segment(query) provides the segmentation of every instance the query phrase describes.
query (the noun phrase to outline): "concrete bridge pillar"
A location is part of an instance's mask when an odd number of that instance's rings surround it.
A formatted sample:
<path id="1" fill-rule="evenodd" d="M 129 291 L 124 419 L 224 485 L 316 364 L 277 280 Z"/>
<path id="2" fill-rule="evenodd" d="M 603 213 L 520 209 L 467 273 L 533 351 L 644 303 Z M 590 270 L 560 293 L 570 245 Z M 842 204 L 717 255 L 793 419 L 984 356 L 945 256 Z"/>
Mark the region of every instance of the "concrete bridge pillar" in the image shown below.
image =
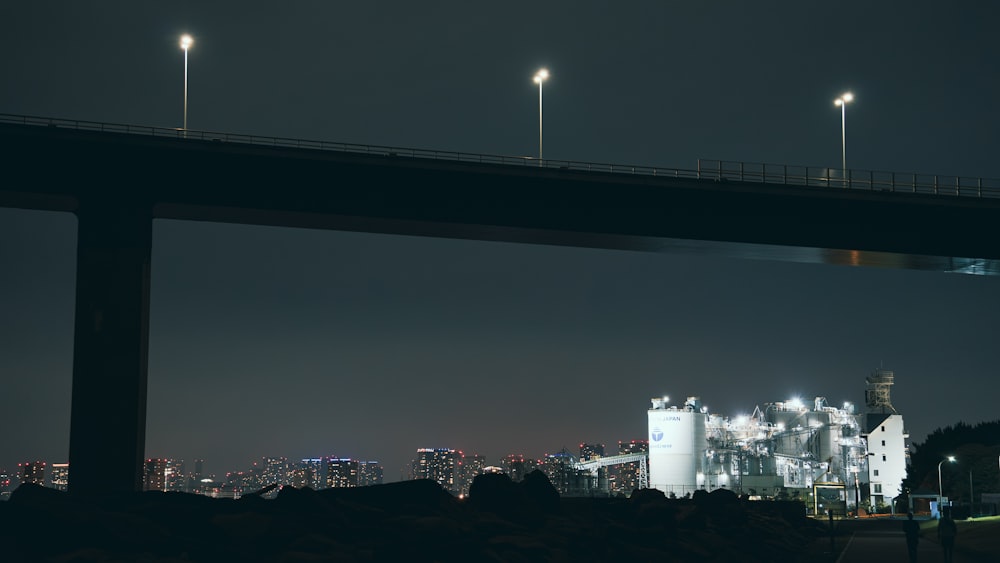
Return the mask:
<path id="1" fill-rule="evenodd" d="M 77 279 L 69 457 L 69 490 L 72 494 L 93 495 L 141 490 L 146 421 L 150 270 L 152 227 L 152 204 L 107 197 L 81 200 L 77 213 L 78 223 Z"/>

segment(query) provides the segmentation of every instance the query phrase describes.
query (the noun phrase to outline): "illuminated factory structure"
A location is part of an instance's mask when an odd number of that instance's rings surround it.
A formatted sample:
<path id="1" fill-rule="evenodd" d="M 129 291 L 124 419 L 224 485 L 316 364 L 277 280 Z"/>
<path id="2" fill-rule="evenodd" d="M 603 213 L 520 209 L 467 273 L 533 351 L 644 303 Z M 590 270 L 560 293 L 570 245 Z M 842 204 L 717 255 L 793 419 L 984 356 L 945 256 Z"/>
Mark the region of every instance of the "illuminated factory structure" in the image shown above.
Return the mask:
<path id="1" fill-rule="evenodd" d="M 822 498 L 831 506 L 838 505 L 878 506 L 898 496 L 908 461 L 905 432 L 902 419 L 889 402 L 889 388 L 893 383 L 893 372 L 879 369 L 866 379 L 866 413 L 858 414 L 851 402 L 835 408 L 821 396 L 808 403 L 798 399 L 769 403 L 755 409 L 751 415 L 728 418 L 710 413 L 698 397 L 688 397 L 682 404 L 672 405 L 668 397 L 654 398 L 648 413 L 649 461 L 649 487 L 661 490 L 670 496 L 683 497 L 701 489 L 710 491 L 721 488 L 764 498 L 813 498 L 817 510 L 822 508 Z"/>

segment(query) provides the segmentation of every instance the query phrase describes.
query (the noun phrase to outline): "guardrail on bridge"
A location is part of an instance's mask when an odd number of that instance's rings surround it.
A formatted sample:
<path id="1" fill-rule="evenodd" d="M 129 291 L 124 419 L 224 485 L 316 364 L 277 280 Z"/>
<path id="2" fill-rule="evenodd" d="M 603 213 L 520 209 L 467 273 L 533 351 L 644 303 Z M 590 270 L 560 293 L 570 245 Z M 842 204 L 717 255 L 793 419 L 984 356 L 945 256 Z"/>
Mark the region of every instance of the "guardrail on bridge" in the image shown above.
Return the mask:
<path id="1" fill-rule="evenodd" d="M 885 192 L 898 192 L 981 198 L 1000 198 L 1000 179 L 862 170 L 777 164 L 699 159 L 696 170 L 676 168 L 533 158 L 529 156 L 511 156 L 311 140 L 150 126 L 109 123 L 0 113 L 0 123 L 5 123 L 196 140 L 380 155 L 453 161 L 536 167 L 552 169 L 752 183 L 764 183 L 810 187 L 839 188 Z"/>

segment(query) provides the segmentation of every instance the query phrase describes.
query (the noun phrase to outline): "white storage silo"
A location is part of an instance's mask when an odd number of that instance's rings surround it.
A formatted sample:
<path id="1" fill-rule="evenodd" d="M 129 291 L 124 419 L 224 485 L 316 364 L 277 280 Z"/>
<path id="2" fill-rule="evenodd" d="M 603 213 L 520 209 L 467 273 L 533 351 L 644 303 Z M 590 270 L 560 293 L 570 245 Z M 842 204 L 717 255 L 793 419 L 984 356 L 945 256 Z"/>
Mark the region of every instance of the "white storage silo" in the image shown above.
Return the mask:
<path id="1" fill-rule="evenodd" d="M 679 496 L 694 492 L 699 486 L 698 477 L 702 470 L 707 447 L 706 434 L 706 414 L 690 408 L 681 409 L 673 408 L 653 408 L 648 411 L 649 453 L 649 485 L 668 494 L 672 492 Z"/>

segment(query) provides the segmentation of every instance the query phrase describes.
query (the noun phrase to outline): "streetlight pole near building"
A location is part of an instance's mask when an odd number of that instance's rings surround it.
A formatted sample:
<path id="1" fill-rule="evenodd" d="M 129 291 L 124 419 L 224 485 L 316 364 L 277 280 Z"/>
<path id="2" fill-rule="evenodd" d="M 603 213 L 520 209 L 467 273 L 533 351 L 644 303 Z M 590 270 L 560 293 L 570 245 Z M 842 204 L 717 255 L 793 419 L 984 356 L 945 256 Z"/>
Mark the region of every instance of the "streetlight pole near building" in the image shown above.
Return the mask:
<path id="1" fill-rule="evenodd" d="M 969 475 L 970 497 L 970 517 L 975 515 L 974 508 L 974 503 L 973 480 L 973 472 L 969 469 Z"/>
<path id="2" fill-rule="evenodd" d="M 855 513 L 857 514 L 860 508 L 860 491 L 859 474 L 862 464 L 862 460 L 865 467 L 869 467 L 869 457 L 874 457 L 876 453 L 868 452 L 862 455 L 861 455 L 856 458 L 856 464 L 854 468 L 855 478 L 855 488 L 856 504 Z M 871 496 L 871 491 L 869 491 L 869 505 L 874 507 Z"/>
<path id="3" fill-rule="evenodd" d="M 859 517 L 860 503 L 860 493 L 859 489 L 860 485 L 859 478 L 859 467 L 856 466 L 852 469 L 855 476 L 855 518 Z"/>
<path id="4" fill-rule="evenodd" d="M 533 80 L 539 87 L 539 160 L 543 160 L 543 131 L 542 126 L 543 122 L 542 117 L 542 87 L 543 83 L 549 76 L 548 70 L 543 68 L 536 73 Z"/>
<path id="5" fill-rule="evenodd" d="M 943 498 L 943 493 L 941 473 L 941 465 L 946 461 L 952 462 L 952 463 L 956 462 L 956 458 L 953 456 L 949 456 L 945 459 L 943 459 L 939 462 L 938 467 L 939 494 L 939 503 L 941 498 Z"/>
<path id="6" fill-rule="evenodd" d="M 847 171 L 846 160 L 846 105 L 854 99 L 853 94 L 849 92 L 834 100 L 835 106 L 840 107 L 842 114 L 842 171 L 846 178 Z"/>
<path id="7" fill-rule="evenodd" d="M 183 119 L 183 128 L 186 137 L 187 129 L 188 97 L 188 53 L 189 49 L 193 43 L 193 38 L 187 34 L 183 34 L 180 39 L 180 45 L 184 52 L 184 66 Z"/>

